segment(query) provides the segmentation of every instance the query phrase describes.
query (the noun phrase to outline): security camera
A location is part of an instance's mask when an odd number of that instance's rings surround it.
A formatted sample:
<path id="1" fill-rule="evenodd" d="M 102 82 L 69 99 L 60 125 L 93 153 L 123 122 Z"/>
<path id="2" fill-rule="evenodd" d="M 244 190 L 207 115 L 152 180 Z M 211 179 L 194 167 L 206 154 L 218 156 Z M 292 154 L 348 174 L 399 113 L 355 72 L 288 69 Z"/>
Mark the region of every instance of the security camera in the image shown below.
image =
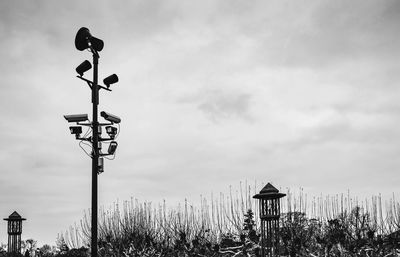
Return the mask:
<path id="1" fill-rule="evenodd" d="M 82 132 L 82 127 L 80 126 L 73 126 L 69 127 L 71 134 L 75 134 L 75 138 L 76 136 L 77 140 Z"/>
<path id="2" fill-rule="evenodd" d="M 88 120 L 88 115 L 86 114 L 76 114 L 72 115 L 64 115 L 64 118 L 69 122 L 82 122 Z"/>
<path id="3" fill-rule="evenodd" d="M 106 131 L 108 135 L 109 135 L 111 139 L 114 139 L 116 134 L 117 134 L 117 128 L 112 126 L 106 126 Z"/>
<path id="4" fill-rule="evenodd" d="M 115 123 L 117 124 L 121 122 L 121 119 L 118 117 L 109 113 L 103 111 L 100 113 L 102 117 L 108 121 L 113 122 L 111 123 Z"/>
<path id="5" fill-rule="evenodd" d="M 78 134 L 78 135 L 82 133 L 82 127 L 80 126 L 73 126 L 69 127 L 71 134 Z"/>
<path id="6" fill-rule="evenodd" d="M 111 141 L 109 145 L 108 152 L 111 156 L 112 155 L 114 154 L 116 150 L 118 145 L 116 141 Z"/>

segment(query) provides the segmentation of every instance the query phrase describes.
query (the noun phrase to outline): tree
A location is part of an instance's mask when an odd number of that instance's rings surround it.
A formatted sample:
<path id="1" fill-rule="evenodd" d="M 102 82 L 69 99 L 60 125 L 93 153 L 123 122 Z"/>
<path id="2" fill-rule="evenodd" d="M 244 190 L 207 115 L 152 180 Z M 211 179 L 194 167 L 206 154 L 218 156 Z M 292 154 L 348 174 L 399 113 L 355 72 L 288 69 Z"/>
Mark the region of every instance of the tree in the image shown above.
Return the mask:
<path id="1" fill-rule="evenodd" d="M 31 257 L 32 256 L 33 256 L 35 250 L 37 245 L 37 241 L 31 238 L 29 239 L 28 239 L 24 241 L 22 241 L 22 246 L 23 252 L 24 252 L 28 251 Z"/>
<path id="2" fill-rule="evenodd" d="M 252 241 L 257 243 L 258 241 L 258 237 L 255 228 L 254 214 L 250 208 L 245 215 L 244 213 L 244 217 L 245 216 L 243 227 L 243 231 L 246 232 L 246 236 Z"/>
<path id="3" fill-rule="evenodd" d="M 40 256 L 43 257 L 50 257 L 54 255 L 55 253 L 55 248 L 47 244 L 43 245 L 40 249 L 38 249 L 40 253 Z"/>
<path id="4" fill-rule="evenodd" d="M 0 246 L 0 255 L 1 257 L 3 253 L 4 255 L 7 251 L 6 252 L 7 245 L 3 243 L 1 243 Z"/>
<path id="5" fill-rule="evenodd" d="M 68 251 L 69 249 L 69 248 L 65 240 L 63 235 L 61 234 L 59 234 L 56 241 L 57 248 L 59 252 L 63 253 Z"/>
<path id="6" fill-rule="evenodd" d="M 291 257 L 301 255 L 309 247 L 311 243 L 314 230 L 314 226 L 311 226 L 309 221 L 304 213 L 300 212 L 289 212 L 282 215 L 281 222 L 282 220 L 282 226 L 280 230 L 281 234 L 281 237 L 285 253 L 290 255 Z"/>

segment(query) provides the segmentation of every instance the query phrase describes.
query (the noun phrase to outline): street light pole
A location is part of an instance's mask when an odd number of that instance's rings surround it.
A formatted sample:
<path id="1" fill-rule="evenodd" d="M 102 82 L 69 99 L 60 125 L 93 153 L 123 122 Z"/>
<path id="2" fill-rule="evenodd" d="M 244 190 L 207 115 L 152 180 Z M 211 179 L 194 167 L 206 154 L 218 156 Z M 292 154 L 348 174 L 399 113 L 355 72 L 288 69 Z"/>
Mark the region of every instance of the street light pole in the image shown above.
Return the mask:
<path id="1" fill-rule="evenodd" d="M 98 128 L 99 130 L 98 121 L 98 106 L 99 100 L 98 77 L 98 61 L 99 57 L 98 53 L 94 49 L 93 54 L 93 73 L 92 96 L 92 103 L 93 107 L 92 124 L 93 129 L 92 134 L 93 137 L 92 146 L 93 151 L 92 156 L 92 201 L 91 232 L 91 249 L 92 257 L 97 257 L 97 232 L 98 232 L 97 228 L 98 222 L 97 223 L 98 209 L 97 203 L 98 195 L 98 176 L 99 154 L 98 141 L 99 137 Z"/>

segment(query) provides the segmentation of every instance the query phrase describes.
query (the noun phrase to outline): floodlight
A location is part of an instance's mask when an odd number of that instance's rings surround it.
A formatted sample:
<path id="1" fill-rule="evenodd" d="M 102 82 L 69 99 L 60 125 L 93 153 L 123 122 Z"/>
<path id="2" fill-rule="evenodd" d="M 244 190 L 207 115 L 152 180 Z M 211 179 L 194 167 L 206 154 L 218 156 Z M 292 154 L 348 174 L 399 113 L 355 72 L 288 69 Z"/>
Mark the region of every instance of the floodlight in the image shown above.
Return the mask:
<path id="1" fill-rule="evenodd" d="M 107 87 L 108 89 L 110 85 L 115 83 L 118 82 L 118 76 L 115 74 L 113 74 L 109 76 L 103 80 L 103 82 Z"/>
<path id="2" fill-rule="evenodd" d="M 114 154 L 116 150 L 118 145 L 116 141 L 111 141 L 109 145 L 108 152 L 111 156 L 112 155 Z"/>
<path id="3" fill-rule="evenodd" d="M 77 114 L 73 115 L 64 115 L 64 118 L 69 122 L 80 122 L 88 120 L 88 115 L 86 114 Z"/>
<path id="4" fill-rule="evenodd" d="M 73 126 L 69 127 L 71 134 L 73 134 L 78 135 L 82 133 L 82 127 L 80 126 Z"/>
<path id="5" fill-rule="evenodd" d="M 76 69 L 76 72 L 81 76 L 83 76 L 84 73 L 92 68 L 92 67 L 91 63 L 87 60 L 86 60 L 80 64 Z"/>
<path id="6" fill-rule="evenodd" d="M 118 117 L 109 113 L 103 111 L 100 113 L 102 117 L 108 121 L 112 122 L 113 123 L 117 123 L 117 124 L 121 122 L 121 119 Z"/>
<path id="7" fill-rule="evenodd" d="M 114 138 L 117 133 L 117 128 L 116 128 L 112 126 L 107 126 L 106 129 L 107 134 L 109 135 L 111 139 L 115 139 Z"/>
<path id="8" fill-rule="evenodd" d="M 95 50 L 99 52 L 103 49 L 104 45 L 104 43 L 102 40 L 92 36 L 90 33 L 89 29 L 88 29 L 84 27 L 80 28 L 76 35 L 75 40 L 75 45 L 78 50 L 82 51 L 86 49 L 91 47 Z"/>

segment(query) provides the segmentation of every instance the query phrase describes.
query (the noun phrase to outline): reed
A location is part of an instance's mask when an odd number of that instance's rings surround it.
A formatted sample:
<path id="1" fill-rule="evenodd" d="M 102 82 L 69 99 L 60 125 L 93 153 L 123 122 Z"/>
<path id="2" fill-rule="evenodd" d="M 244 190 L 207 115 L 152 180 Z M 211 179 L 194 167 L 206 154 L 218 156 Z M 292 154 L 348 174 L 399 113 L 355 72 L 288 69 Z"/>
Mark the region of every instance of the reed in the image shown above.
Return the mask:
<path id="1" fill-rule="evenodd" d="M 183 203 L 170 207 L 165 200 L 155 205 L 132 198 L 121 203 L 116 202 L 109 208 L 102 207 L 99 211 L 99 245 L 104 246 L 108 244 L 115 252 L 122 252 L 127 248 L 139 250 L 151 247 L 156 248 L 171 249 L 178 246 L 187 247 L 200 241 L 203 245 L 219 245 L 224 238 L 240 241 L 240 236 L 244 233 L 243 228 L 244 216 L 250 208 L 254 214 L 255 227 L 259 229 L 259 219 L 258 202 L 251 197 L 258 191 L 255 182 L 252 187 L 246 181 L 234 189 L 230 186 L 227 193 L 211 194 L 207 197 L 201 195 L 196 205 L 186 199 Z M 281 200 L 281 213 L 303 213 L 308 220 L 315 220 L 322 224 L 334 219 L 346 217 L 365 217 L 362 225 L 372 229 L 379 235 L 387 235 L 400 229 L 400 205 L 393 195 L 391 199 L 385 201 L 380 194 L 361 200 L 357 197 L 351 196 L 350 192 L 326 196 L 322 195 L 309 197 L 301 187 L 296 193 L 287 188 L 285 193 L 288 195 Z M 90 211 L 84 213 L 80 226 L 76 225 L 70 227 L 64 234 L 65 241 L 72 248 L 77 248 L 88 245 L 90 241 Z M 358 226 L 360 220 L 353 220 L 347 219 L 348 224 Z"/>

